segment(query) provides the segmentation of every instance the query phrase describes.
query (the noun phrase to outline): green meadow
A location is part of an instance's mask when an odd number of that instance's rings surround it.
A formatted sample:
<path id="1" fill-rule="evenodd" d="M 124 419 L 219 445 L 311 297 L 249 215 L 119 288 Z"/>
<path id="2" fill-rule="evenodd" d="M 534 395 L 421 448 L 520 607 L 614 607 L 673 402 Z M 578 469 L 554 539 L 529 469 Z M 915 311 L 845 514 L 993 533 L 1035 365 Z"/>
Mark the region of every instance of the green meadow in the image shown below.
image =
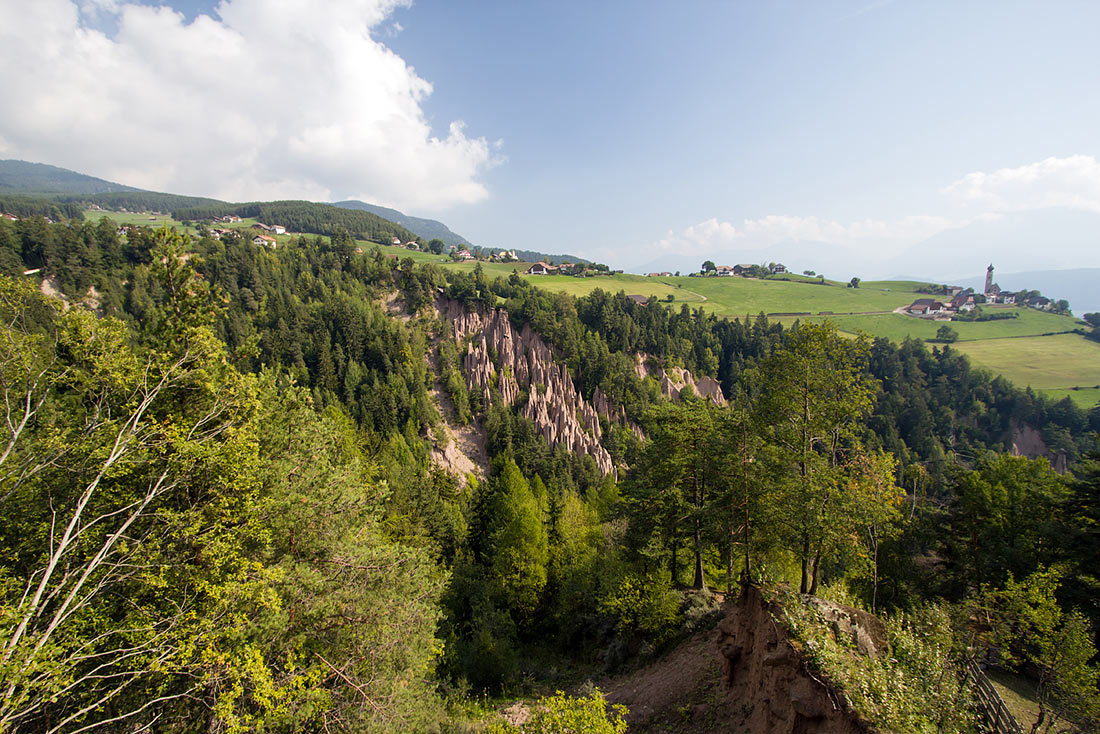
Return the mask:
<path id="1" fill-rule="evenodd" d="M 1081 405 L 1093 406 L 1100 395 L 1100 343 L 1089 340 L 1078 334 L 1058 334 L 1060 335 L 976 340 L 956 343 L 952 347 L 968 355 L 973 362 L 1004 376 L 1018 386 L 1030 386 L 1053 397 L 1063 397 L 1068 395 Z"/>
<path id="2" fill-rule="evenodd" d="M 839 329 L 853 333 L 864 332 L 875 337 L 883 337 L 899 342 L 907 338 L 934 340 L 940 327 L 946 324 L 958 333 L 960 342 L 967 341 L 1023 337 L 1072 331 L 1079 326 L 1074 318 L 1022 307 L 1008 309 L 1016 314 L 1016 318 L 982 322 L 953 321 L 949 322 L 920 319 L 903 314 L 889 313 L 878 315 L 834 315 L 827 318 L 837 324 Z M 820 321 L 823 317 L 811 317 L 807 320 Z"/>

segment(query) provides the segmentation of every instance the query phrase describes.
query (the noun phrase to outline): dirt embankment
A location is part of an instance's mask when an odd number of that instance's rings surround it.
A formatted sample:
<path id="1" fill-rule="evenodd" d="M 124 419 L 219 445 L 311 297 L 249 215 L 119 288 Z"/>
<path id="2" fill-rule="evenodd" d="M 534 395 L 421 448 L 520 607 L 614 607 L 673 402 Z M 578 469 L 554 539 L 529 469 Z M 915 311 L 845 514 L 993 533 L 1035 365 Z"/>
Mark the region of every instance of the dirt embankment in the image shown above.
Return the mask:
<path id="1" fill-rule="evenodd" d="M 751 587 L 746 594 L 724 606 L 725 615 L 716 630 L 702 631 L 648 667 L 602 684 L 609 700 L 629 707 L 630 732 L 690 732 L 747 734 L 864 734 L 871 729 L 846 710 L 839 696 L 809 671 L 800 653 L 791 644 L 784 630 L 773 618 L 759 591 Z"/>

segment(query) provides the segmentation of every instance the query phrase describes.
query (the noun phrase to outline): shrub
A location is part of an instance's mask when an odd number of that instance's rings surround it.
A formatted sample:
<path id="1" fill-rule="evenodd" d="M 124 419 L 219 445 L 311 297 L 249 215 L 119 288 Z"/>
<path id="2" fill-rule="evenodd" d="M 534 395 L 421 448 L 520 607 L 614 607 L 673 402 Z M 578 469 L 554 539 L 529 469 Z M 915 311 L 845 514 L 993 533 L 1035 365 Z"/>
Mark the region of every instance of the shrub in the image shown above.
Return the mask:
<path id="1" fill-rule="evenodd" d="M 627 731 L 625 716 L 627 709 L 620 705 L 608 705 L 600 690 L 596 689 L 589 695 L 580 697 L 570 697 L 559 691 L 553 696 L 540 699 L 526 722 L 519 726 L 504 722 L 499 722 L 484 730 L 484 734 L 511 734 L 515 733 L 530 734 L 622 734 Z"/>
<path id="2" fill-rule="evenodd" d="M 620 582 L 617 588 L 601 602 L 601 611 L 614 618 L 619 632 L 624 635 L 637 634 L 658 645 L 667 639 L 675 629 L 679 610 L 679 598 L 672 589 L 667 579 L 653 575 L 643 576 L 628 573 Z"/>
<path id="3" fill-rule="evenodd" d="M 844 697 L 851 709 L 864 719 L 885 730 L 927 734 L 976 732 L 977 720 L 971 695 L 962 675 L 949 613 L 944 606 L 930 604 L 909 615 L 903 614 L 883 618 L 891 650 L 873 658 L 860 653 L 847 638 L 838 639 L 832 634 L 829 624 L 817 609 L 804 603 L 801 596 L 788 594 L 780 597 L 781 619 L 793 638 L 799 642 L 811 666 L 825 675 Z"/>

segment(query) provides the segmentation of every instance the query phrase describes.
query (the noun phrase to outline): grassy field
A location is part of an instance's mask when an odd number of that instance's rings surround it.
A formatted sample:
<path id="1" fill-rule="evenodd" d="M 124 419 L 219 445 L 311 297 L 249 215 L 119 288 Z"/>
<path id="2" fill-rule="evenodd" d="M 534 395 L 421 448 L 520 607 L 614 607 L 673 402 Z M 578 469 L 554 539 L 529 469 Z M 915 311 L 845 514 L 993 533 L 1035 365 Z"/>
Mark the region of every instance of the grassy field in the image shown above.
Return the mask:
<path id="1" fill-rule="evenodd" d="M 1040 392 L 1046 396 L 1054 400 L 1059 401 L 1069 396 L 1079 407 L 1086 410 L 1100 404 L 1100 386 L 1082 387 L 1067 388 L 1041 389 Z"/>
<path id="2" fill-rule="evenodd" d="M 148 213 L 119 212 L 90 209 L 84 211 L 85 221 L 96 222 L 105 216 L 121 225 L 136 225 L 158 227 L 167 224 L 171 227 L 181 227 L 180 223 L 166 214 L 155 215 Z M 193 230 L 186 228 L 189 232 Z"/>
<path id="3" fill-rule="evenodd" d="M 809 312 L 816 314 L 825 311 L 840 313 L 888 312 L 913 301 L 913 293 L 883 288 L 850 288 L 840 285 L 821 284 L 816 281 L 799 282 L 768 279 L 751 279 L 735 277 L 680 278 L 672 277 L 647 279 L 693 292 L 706 298 L 706 309 L 723 316 L 741 316 L 761 313 Z"/>
<path id="4" fill-rule="evenodd" d="M 989 339 L 955 343 L 954 347 L 969 356 L 972 361 L 1001 374 L 1019 386 L 1029 386 L 1042 391 L 1058 391 L 1058 395 L 1069 394 L 1080 402 L 1086 401 L 1090 393 L 1100 386 L 1100 345 L 1077 334 L 1063 334 L 1054 336 L 1002 339 Z M 1092 388 L 1079 396 L 1073 395 L 1073 387 Z"/>
<path id="5" fill-rule="evenodd" d="M 986 671 L 989 678 L 1011 712 L 1025 731 L 1029 731 L 1037 720 L 1040 712 L 1036 697 L 1036 689 L 1032 682 L 1021 676 L 999 669 L 991 668 Z"/>
<path id="6" fill-rule="evenodd" d="M 959 340 L 964 341 L 1024 337 L 1070 331 L 1079 326 L 1073 318 L 1021 307 L 1014 309 L 1018 318 L 984 322 L 972 322 L 952 321 L 948 325 L 959 334 Z M 890 313 L 878 315 L 862 315 L 856 316 L 840 315 L 828 317 L 842 330 L 854 333 L 862 331 L 877 337 L 884 337 L 899 342 L 908 337 L 930 340 L 935 339 L 938 329 L 946 323 L 920 319 L 901 314 Z M 821 321 L 820 317 L 812 317 L 808 320 Z"/>

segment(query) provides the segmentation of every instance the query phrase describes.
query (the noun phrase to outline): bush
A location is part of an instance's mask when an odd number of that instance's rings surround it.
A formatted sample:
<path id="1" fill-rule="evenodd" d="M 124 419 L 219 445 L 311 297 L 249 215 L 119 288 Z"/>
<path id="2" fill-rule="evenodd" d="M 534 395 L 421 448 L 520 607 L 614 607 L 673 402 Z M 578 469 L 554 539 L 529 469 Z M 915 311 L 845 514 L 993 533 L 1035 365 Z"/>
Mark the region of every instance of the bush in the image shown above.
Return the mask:
<path id="1" fill-rule="evenodd" d="M 841 693 L 852 710 L 864 719 L 885 730 L 933 734 L 940 732 L 963 734 L 977 731 L 977 720 L 971 695 L 958 664 L 959 656 L 948 610 L 940 605 L 930 604 L 909 615 L 901 614 L 883 619 L 891 651 L 875 658 L 859 653 L 846 636 L 838 640 L 831 631 L 830 625 L 817 609 L 804 603 L 801 596 L 788 594 L 779 598 L 782 610 L 781 619 L 793 638 L 799 642 L 811 666 L 824 674 Z"/>
<path id="2" fill-rule="evenodd" d="M 689 593 L 684 600 L 681 613 L 683 619 L 682 630 L 689 633 L 712 626 L 721 615 L 721 608 L 716 597 L 707 590 L 697 590 Z"/>
<path id="3" fill-rule="evenodd" d="M 623 578 L 615 590 L 601 602 L 601 611 L 614 618 L 619 632 L 625 636 L 638 635 L 655 644 L 659 644 L 669 638 L 676 628 L 679 608 L 679 598 L 672 589 L 667 579 L 653 575 L 643 576 L 629 574 Z"/>
<path id="4" fill-rule="evenodd" d="M 515 733 L 532 734 L 622 734 L 628 730 L 625 716 L 627 709 L 620 705 L 608 705 L 600 690 L 596 689 L 589 695 L 581 697 L 570 697 L 559 691 L 553 696 L 540 699 L 526 722 L 518 726 L 505 722 L 499 722 L 485 729 L 483 734 L 511 734 Z"/>

